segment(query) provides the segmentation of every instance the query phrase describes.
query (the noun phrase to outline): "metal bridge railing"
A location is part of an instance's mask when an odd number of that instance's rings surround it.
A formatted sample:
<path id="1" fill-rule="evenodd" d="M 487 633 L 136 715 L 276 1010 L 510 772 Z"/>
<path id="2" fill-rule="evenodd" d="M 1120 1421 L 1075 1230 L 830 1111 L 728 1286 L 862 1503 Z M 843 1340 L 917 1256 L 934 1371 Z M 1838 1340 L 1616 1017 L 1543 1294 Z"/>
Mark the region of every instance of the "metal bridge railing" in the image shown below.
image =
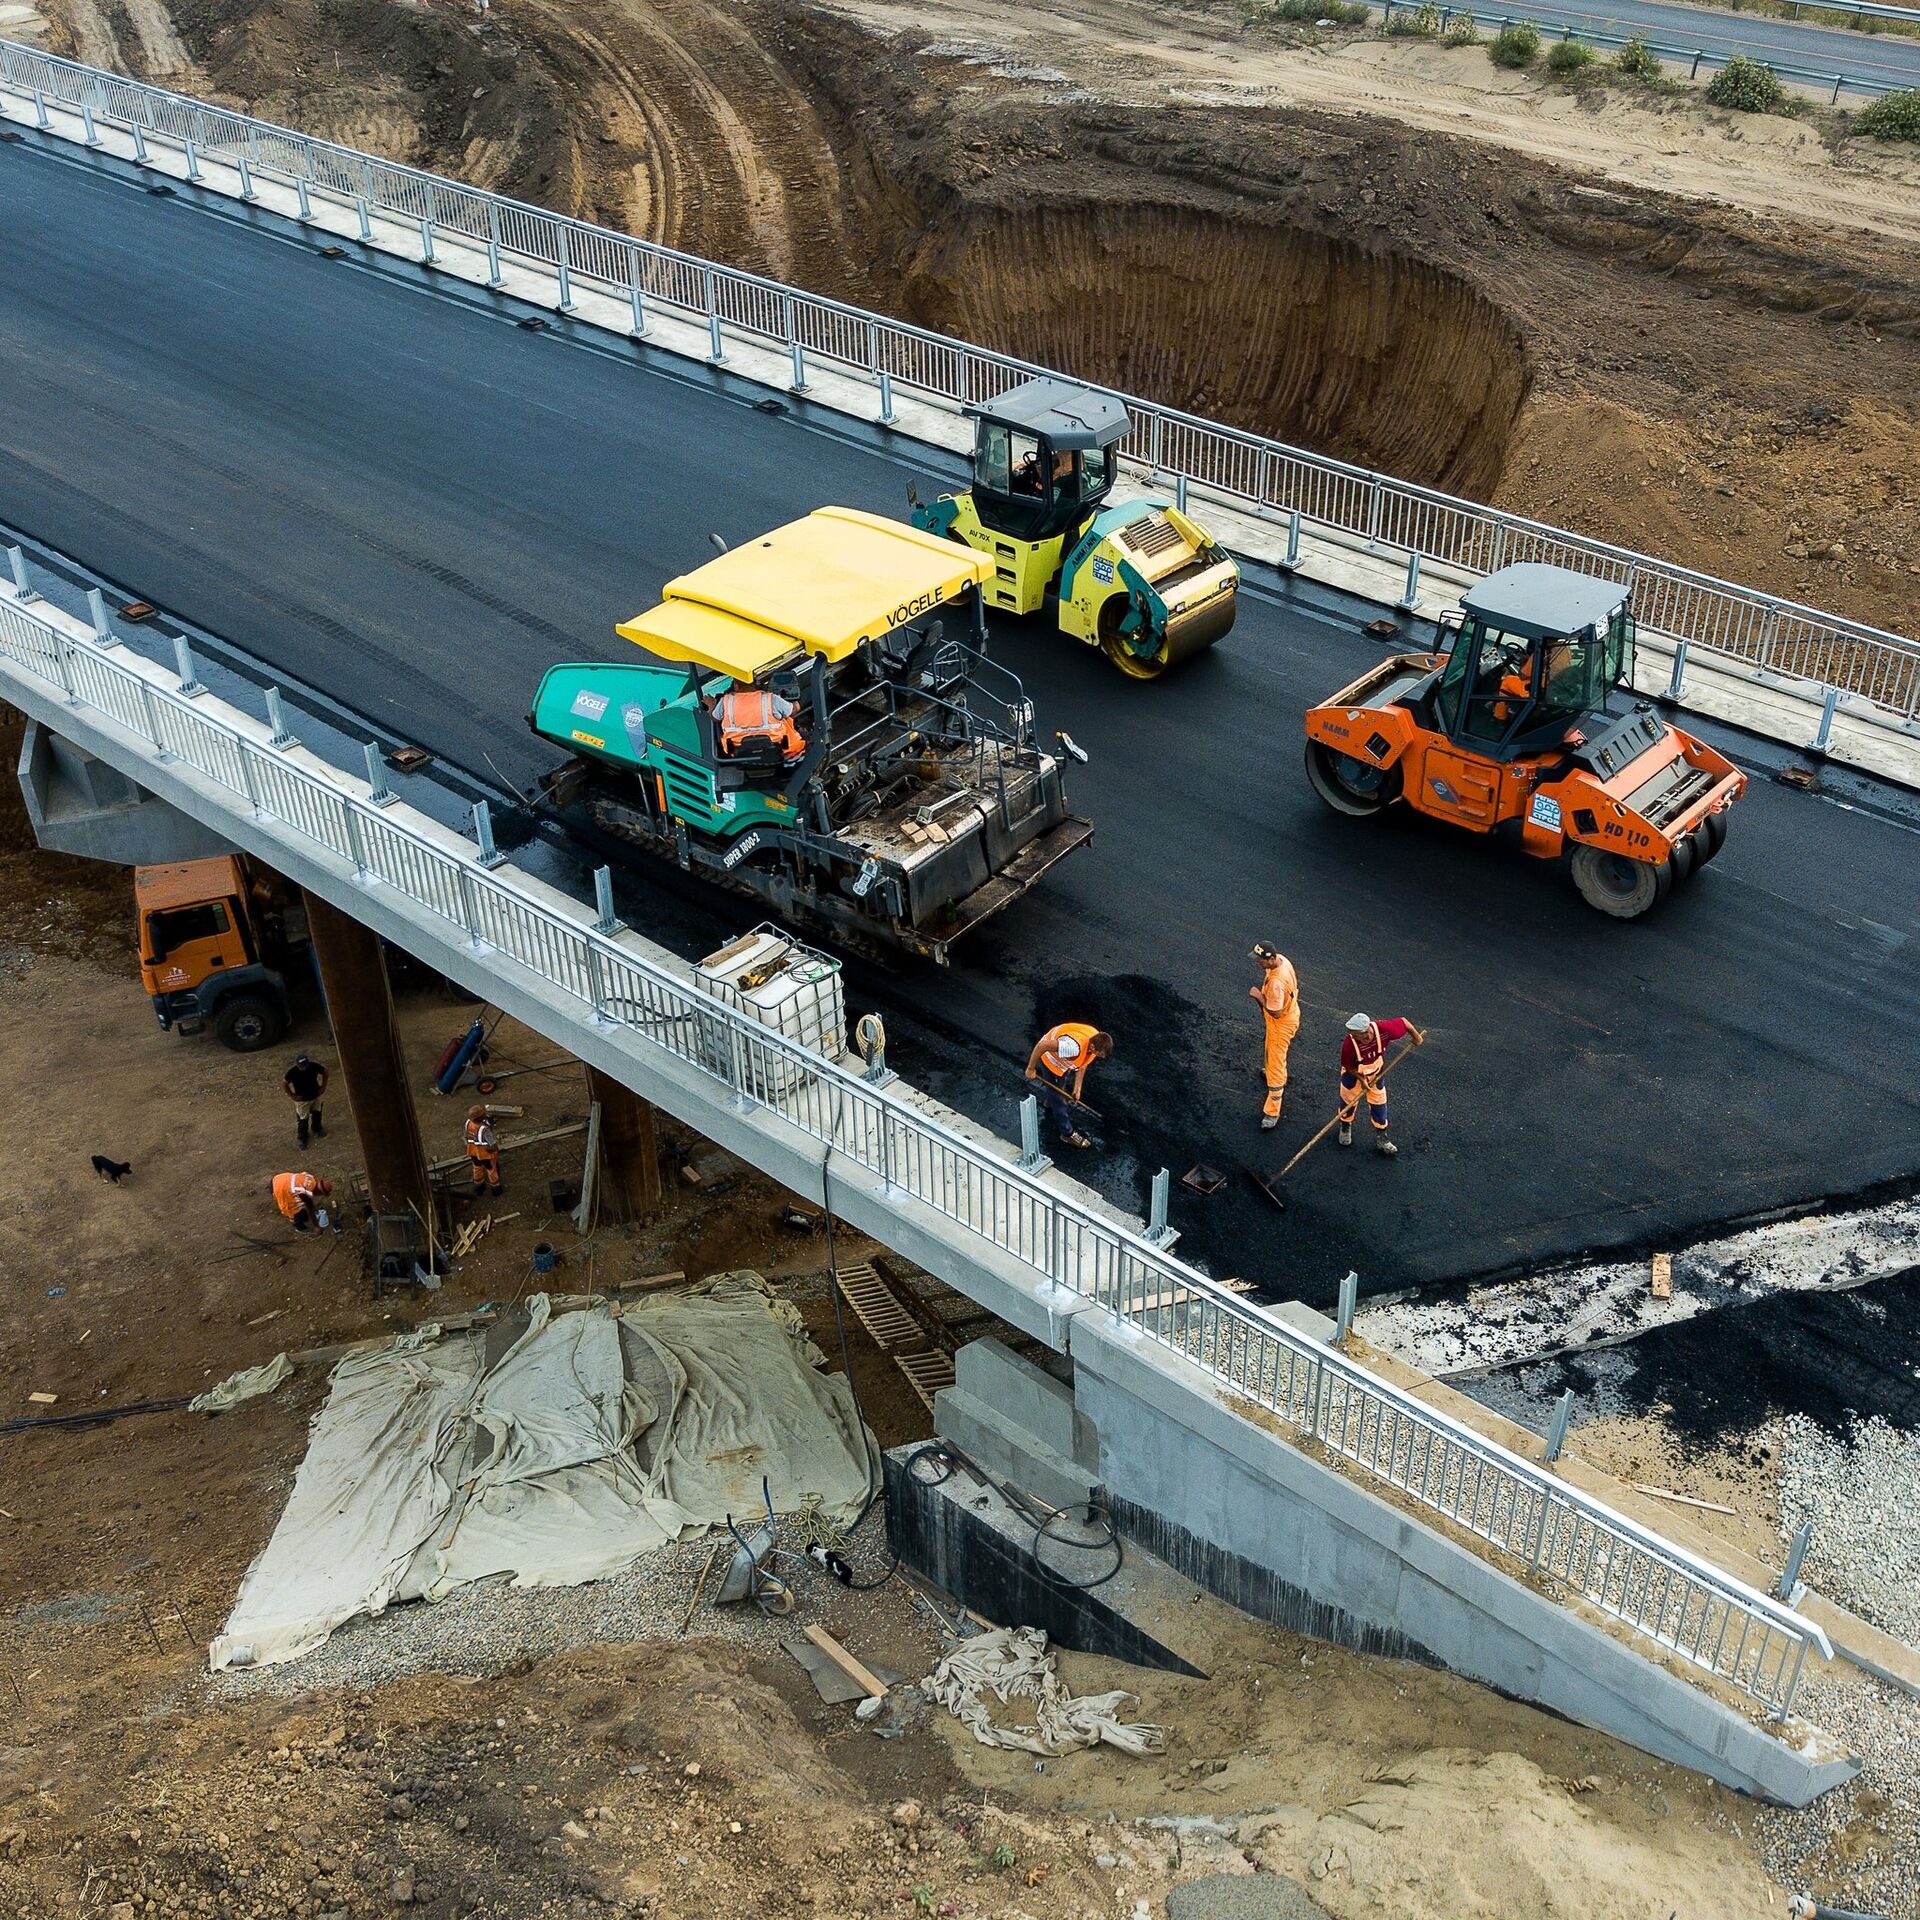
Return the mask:
<path id="1" fill-rule="evenodd" d="M 1287 1437 L 1331 1455 L 1429 1521 L 1466 1531 L 1519 1573 L 1611 1620 L 1698 1673 L 1713 1675 L 1773 1713 L 1791 1706 L 1809 1645 L 1831 1657 L 1825 1634 L 1791 1609 L 1713 1567 L 1220 1288 L 1145 1239 L 915 1106 L 749 1020 L 593 926 L 584 908 L 561 910 L 533 896 L 510 865 L 487 870 L 459 843 L 415 825 L 406 808 L 376 804 L 365 784 L 308 769 L 206 693 L 178 691 L 155 669 L 0 585 L 0 684 L 24 674 L 169 759 L 193 768 L 245 811 L 317 846 L 351 869 L 358 885 L 389 890 L 498 964 L 516 966 L 577 1004 L 581 1016 L 615 1027 L 714 1078 L 716 1095 L 782 1121 L 974 1238 L 1193 1361 Z"/>
<path id="2" fill-rule="evenodd" d="M 718 360 L 730 333 L 786 352 L 799 376 L 810 356 L 876 383 L 881 419 L 890 421 L 895 386 L 956 405 L 980 401 L 1047 369 L 658 246 L 0 39 L 0 87 L 21 96 L 38 122 L 47 125 L 49 102 L 132 129 L 139 145 L 156 139 L 184 151 L 190 178 L 208 156 L 358 211 L 363 235 L 375 214 L 408 222 L 429 252 L 436 234 L 457 237 L 500 258 L 529 262 L 560 278 L 563 304 L 575 282 L 627 303 L 638 335 L 656 307 L 704 325 Z M 1836 689 L 1859 696 L 1898 721 L 1920 721 L 1920 643 L 1672 564 L 1122 394 L 1133 427 L 1124 451 L 1162 476 L 1199 485 L 1246 509 L 1282 516 L 1298 511 L 1310 528 L 1479 573 L 1531 558 L 1635 583 L 1643 627 L 1803 686 L 1817 699 Z"/>

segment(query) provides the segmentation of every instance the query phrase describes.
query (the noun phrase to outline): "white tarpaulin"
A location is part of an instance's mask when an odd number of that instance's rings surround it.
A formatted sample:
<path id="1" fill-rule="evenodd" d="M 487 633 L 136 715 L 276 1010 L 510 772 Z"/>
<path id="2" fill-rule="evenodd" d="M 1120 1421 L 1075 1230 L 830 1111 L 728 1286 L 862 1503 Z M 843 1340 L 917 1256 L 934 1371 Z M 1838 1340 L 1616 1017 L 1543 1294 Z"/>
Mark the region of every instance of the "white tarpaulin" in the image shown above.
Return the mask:
<path id="1" fill-rule="evenodd" d="M 572 1584 L 609 1576 L 663 1543 L 762 1512 L 761 1477 L 784 1512 L 815 1496 L 829 1514 L 850 1518 L 867 1493 L 871 1447 L 843 1377 L 825 1374 L 793 1308 L 774 1301 L 757 1275 L 724 1275 L 697 1291 L 553 1314 L 546 1295 L 534 1296 L 528 1328 L 502 1352 L 498 1328 L 433 1341 L 418 1335 L 340 1362 L 280 1524 L 245 1578 L 225 1631 L 211 1649 L 211 1667 L 287 1662 L 320 1645 L 337 1625 L 402 1599 L 437 1598 L 473 1580 L 509 1573 L 518 1587 Z"/>
<path id="2" fill-rule="evenodd" d="M 976 1633 L 945 1655 L 921 1687 L 929 1697 L 967 1725 L 981 1744 L 1054 1756 L 1106 1742 L 1134 1756 L 1164 1751 L 1164 1730 L 1153 1724 L 1120 1721 L 1119 1710 L 1136 1696 L 1122 1689 L 1089 1696 L 1073 1696 L 1061 1680 L 1043 1629 L 1025 1627 Z M 1023 1727 L 996 1723 L 984 1697 L 990 1692 L 1004 1705 L 1015 1699 L 1034 1701 L 1034 1723 Z"/>

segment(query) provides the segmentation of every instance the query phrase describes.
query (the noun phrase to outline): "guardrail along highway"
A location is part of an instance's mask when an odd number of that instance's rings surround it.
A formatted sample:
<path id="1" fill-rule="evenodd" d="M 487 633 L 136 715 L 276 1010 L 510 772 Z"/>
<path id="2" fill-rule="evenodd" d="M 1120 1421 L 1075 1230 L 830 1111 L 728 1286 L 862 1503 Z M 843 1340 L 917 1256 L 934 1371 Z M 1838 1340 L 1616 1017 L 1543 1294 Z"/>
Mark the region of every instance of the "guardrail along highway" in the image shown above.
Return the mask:
<path id="1" fill-rule="evenodd" d="M 1359 824 L 1327 815 L 1300 773 L 1300 712 L 1379 657 L 1360 625 L 1378 609 L 1253 568 L 1235 633 L 1177 678 L 1141 688 L 1039 627 L 997 627 L 994 651 L 1023 675 L 1046 728 L 1064 727 L 1093 754 L 1070 788 L 1097 839 L 947 973 L 856 974 L 855 997 L 888 1011 L 896 1065 L 1005 1132 L 1033 1034 L 1066 1015 L 1098 1020 L 1119 1042 L 1102 1087 L 1108 1152 L 1073 1170 L 1136 1207 L 1155 1167 L 1267 1165 L 1247 949 L 1271 938 L 1295 958 L 1307 1002 L 1282 1150 L 1331 1112 L 1334 1049 L 1347 1012 L 1410 1013 L 1434 1040 L 1396 1084 L 1398 1163 L 1323 1149 L 1279 1216 L 1245 1183 L 1175 1207 L 1189 1255 L 1314 1298 L 1351 1264 L 1372 1288 L 1536 1261 L 1607 1243 L 1663 1243 L 1716 1220 L 1908 1177 L 1920 1161 L 1920 1097 L 1905 1066 L 1920 1043 L 1913 797 L 1832 774 L 1826 799 L 1758 778 L 1719 861 L 1656 918 L 1626 927 L 1599 922 L 1556 873 L 1413 821 Z M 525 782 L 546 760 L 521 718 L 539 673 L 556 659 L 620 656 L 611 628 L 711 549 L 831 500 L 903 514 L 905 480 L 951 470 L 917 444 L 638 345 L 517 328 L 524 310 L 351 248 L 334 260 L 294 225 L 191 193 L 153 196 L 132 173 L 29 135 L 0 156 L 0 518 L 490 782 Z M 622 906 L 636 924 L 690 952 L 740 923 L 736 904 L 693 898 L 636 868 Z M 1791 757 L 1777 747 L 1701 728 L 1762 776 Z"/>

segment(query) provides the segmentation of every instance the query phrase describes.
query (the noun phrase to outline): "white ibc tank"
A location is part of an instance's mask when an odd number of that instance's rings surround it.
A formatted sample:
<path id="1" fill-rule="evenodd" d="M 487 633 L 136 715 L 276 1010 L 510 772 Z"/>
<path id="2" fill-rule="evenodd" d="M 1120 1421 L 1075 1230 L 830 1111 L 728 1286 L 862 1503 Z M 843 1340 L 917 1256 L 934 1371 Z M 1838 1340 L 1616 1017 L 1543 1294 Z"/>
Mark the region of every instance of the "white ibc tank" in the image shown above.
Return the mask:
<path id="1" fill-rule="evenodd" d="M 697 988 L 800 1047 L 836 1060 L 845 1052 L 845 1013 L 840 961 L 802 944 L 771 924 L 764 924 L 703 959 L 694 970 Z M 804 1075 L 798 1063 L 770 1061 L 762 1054 L 759 1076 L 767 1091 L 784 1091 Z"/>

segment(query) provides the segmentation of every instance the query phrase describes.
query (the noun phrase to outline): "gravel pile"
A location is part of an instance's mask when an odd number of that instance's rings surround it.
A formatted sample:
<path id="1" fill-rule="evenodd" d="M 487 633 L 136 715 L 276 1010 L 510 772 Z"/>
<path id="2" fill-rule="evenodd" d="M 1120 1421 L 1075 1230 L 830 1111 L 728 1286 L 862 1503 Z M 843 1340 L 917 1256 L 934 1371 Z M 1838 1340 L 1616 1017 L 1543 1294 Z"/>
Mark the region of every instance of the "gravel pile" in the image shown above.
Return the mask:
<path id="1" fill-rule="evenodd" d="M 399 1605 L 378 1618 L 356 1620 L 336 1631 L 325 1645 L 299 1660 L 272 1668 L 224 1671 L 210 1681 L 215 1692 L 238 1696 L 337 1688 L 365 1690 L 402 1676 L 431 1671 L 487 1677 L 580 1645 L 675 1639 L 714 1541 L 700 1538 L 663 1547 L 612 1579 L 579 1586 L 516 1590 L 505 1580 L 477 1583 L 438 1602 Z M 725 1536 L 687 1633 L 770 1652 L 848 1594 L 830 1572 L 782 1553 L 776 1569 L 796 1590 L 796 1607 L 789 1618 L 770 1617 L 750 1602 L 720 1607 L 711 1604 L 734 1549 Z M 878 1517 L 868 1520 L 848 1556 L 858 1581 L 877 1580 L 891 1563 Z M 898 1580 L 854 1600 L 859 1607 L 905 1614 L 918 1607 L 906 1583 Z"/>
<path id="2" fill-rule="evenodd" d="M 1866 1765 L 1855 1781 L 1800 1810 L 1767 1808 L 1755 1819 L 1766 1868 L 1791 1889 L 1819 1888 L 1823 1903 L 1902 1918 L 1920 1914 L 1920 1700 L 1849 1670 L 1842 1679 L 1804 1682 L 1795 1709 L 1863 1756 Z"/>
<path id="3" fill-rule="evenodd" d="M 1909 1643 L 1920 1643 L 1920 1532 L 1913 1515 L 1920 1489 L 1920 1432 L 1902 1432 L 1876 1417 L 1855 1422 L 1843 1439 L 1804 1417 L 1790 1416 L 1776 1426 L 1783 1531 L 1789 1539 L 1805 1519 L 1814 1528 L 1803 1576 L 1815 1590 Z"/>

